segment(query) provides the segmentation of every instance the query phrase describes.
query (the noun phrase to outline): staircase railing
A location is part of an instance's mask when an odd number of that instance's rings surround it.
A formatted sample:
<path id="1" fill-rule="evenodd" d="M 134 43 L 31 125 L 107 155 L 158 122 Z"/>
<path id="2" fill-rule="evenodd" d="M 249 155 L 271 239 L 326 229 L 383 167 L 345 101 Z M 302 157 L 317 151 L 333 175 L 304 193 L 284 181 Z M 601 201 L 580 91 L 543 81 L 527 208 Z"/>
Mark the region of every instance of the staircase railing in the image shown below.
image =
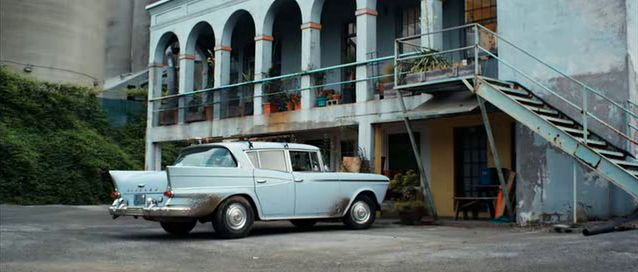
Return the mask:
<path id="1" fill-rule="evenodd" d="M 624 106 L 605 95 L 601 92 L 591 87 L 547 63 L 525 50 L 484 26 L 476 24 L 475 26 L 480 32 L 479 36 L 486 34 L 495 38 L 499 46 L 499 52 L 502 53 L 503 47 L 503 43 L 534 62 L 527 62 L 524 66 L 532 67 L 542 74 L 540 78 L 536 78 L 510 62 L 503 59 L 502 54 L 498 55 L 484 48 L 478 40 L 475 45 L 482 56 L 486 55 L 496 60 L 504 66 L 499 66 L 499 77 L 505 77 L 506 72 L 501 69 L 506 67 L 510 69 L 546 92 L 562 101 L 567 105 L 575 109 L 580 116 L 584 139 L 587 141 L 587 132 L 592 124 L 588 122 L 592 120 L 598 123 L 625 141 L 628 149 L 631 150 L 632 145 L 638 147 L 638 140 L 631 137 L 631 129 L 638 130 L 633 124 L 638 120 L 638 115 L 629 108 L 631 104 Z M 627 131 L 623 131 L 619 128 L 602 119 L 592 109 L 592 103 L 597 106 L 596 100 L 590 100 L 593 98 L 605 102 L 609 107 L 609 112 L 620 112 L 626 116 L 625 121 L 628 125 Z M 559 92 L 547 86 L 548 84 L 540 81 L 553 80 L 559 89 L 563 89 L 563 92 Z M 557 73 L 560 77 L 548 77 L 547 72 Z M 569 99 L 568 95 L 581 99 L 577 102 Z M 560 105 L 555 105 L 559 110 L 564 111 Z M 574 95 L 569 91 L 575 91 L 579 95 Z M 546 70 L 538 70 L 539 66 Z"/>

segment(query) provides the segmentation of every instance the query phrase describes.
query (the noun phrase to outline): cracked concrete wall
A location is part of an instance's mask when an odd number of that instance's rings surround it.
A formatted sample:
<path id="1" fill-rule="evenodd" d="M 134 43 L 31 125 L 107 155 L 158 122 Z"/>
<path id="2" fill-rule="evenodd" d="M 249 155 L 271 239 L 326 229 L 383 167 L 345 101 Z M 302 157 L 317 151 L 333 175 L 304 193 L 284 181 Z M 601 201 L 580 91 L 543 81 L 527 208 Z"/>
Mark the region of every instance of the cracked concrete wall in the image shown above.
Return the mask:
<path id="1" fill-rule="evenodd" d="M 581 1 L 553 0 L 531 1 L 516 0 L 498 2 L 498 22 L 500 35 L 549 64 L 597 90 L 618 103 L 623 103 L 636 95 L 635 67 L 631 56 L 636 50 L 635 40 L 629 41 L 631 35 L 635 36 L 635 25 L 636 0 L 587 0 Z M 521 125 L 517 125 L 517 168 L 519 173 L 517 190 L 518 208 L 518 222 L 524 224 L 541 221 L 571 221 L 573 194 L 572 184 L 573 176 L 573 159 Z M 630 196 L 578 163 L 576 167 L 578 210 L 581 218 L 604 218 L 628 214 L 637 204 Z M 577 105 L 582 103 L 582 88 L 505 43 L 501 42 L 499 46 L 499 55 L 516 67 Z M 498 75 L 504 79 L 518 81 L 575 119 L 580 120 L 580 112 L 511 69 L 501 64 Z M 596 116 L 622 130 L 626 131 L 626 116 L 617 108 L 612 107 L 602 99 L 589 95 L 588 107 Z M 589 120 L 591 129 L 619 147 L 627 148 L 626 142 L 601 125 Z"/>

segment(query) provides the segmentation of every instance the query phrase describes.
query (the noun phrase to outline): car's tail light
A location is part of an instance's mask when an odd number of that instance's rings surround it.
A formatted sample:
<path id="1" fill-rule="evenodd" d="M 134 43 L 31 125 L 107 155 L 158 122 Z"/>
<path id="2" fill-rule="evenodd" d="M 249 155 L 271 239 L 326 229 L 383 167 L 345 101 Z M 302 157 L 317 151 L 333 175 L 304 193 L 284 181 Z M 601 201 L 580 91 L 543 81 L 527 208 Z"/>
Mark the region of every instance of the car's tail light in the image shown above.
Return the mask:
<path id="1" fill-rule="evenodd" d="M 172 198 L 174 195 L 175 194 L 171 191 L 165 191 L 164 194 L 166 197 Z"/>
<path id="2" fill-rule="evenodd" d="M 121 193 L 116 191 L 115 191 L 111 193 L 111 198 L 116 199 L 117 199 L 121 197 Z"/>

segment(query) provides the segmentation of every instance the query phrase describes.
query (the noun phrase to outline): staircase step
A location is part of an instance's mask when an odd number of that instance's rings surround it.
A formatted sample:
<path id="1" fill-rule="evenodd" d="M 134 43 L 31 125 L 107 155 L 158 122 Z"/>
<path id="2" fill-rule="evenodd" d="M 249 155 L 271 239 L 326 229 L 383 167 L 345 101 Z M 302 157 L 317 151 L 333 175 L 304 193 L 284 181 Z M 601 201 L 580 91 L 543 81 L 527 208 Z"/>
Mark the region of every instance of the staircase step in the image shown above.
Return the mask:
<path id="1" fill-rule="evenodd" d="M 574 124 L 574 122 L 570 120 L 559 118 L 552 117 L 546 116 L 541 115 L 542 118 L 551 122 L 554 123 L 571 126 L 575 125 Z"/>
<path id="2" fill-rule="evenodd" d="M 492 78 L 483 78 L 489 83 L 495 84 L 499 85 L 497 87 L 503 86 L 512 87 L 514 84 L 511 82 L 503 81 Z"/>
<path id="3" fill-rule="evenodd" d="M 607 144 L 606 142 L 589 139 L 587 139 L 587 145 L 592 146 L 598 146 L 602 147 L 607 146 Z M 582 143 L 583 143 L 586 141 L 582 138 L 577 137 L 577 140 Z"/>
<path id="4" fill-rule="evenodd" d="M 560 129 L 571 134 L 583 135 L 583 130 L 581 129 L 576 129 L 570 128 L 559 126 L 558 126 Z M 588 135 L 591 133 L 587 132 L 587 136 Z"/>
<path id="5" fill-rule="evenodd" d="M 515 89 L 503 87 L 499 89 L 509 95 L 512 95 L 525 97 L 529 97 L 529 93 L 524 90 L 520 89 Z"/>
<path id="6" fill-rule="evenodd" d="M 632 162 L 624 160 L 613 160 L 611 161 L 623 167 L 624 168 L 638 168 L 638 162 Z"/>
<path id="7" fill-rule="evenodd" d="M 529 109 L 537 113 L 545 115 L 555 116 L 559 114 L 559 112 L 555 110 L 543 108 L 529 106 L 525 106 Z"/>
<path id="8" fill-rule="evenodd" d="M 529 105 L 542 106 L 544 103 L 541 101 L 533 99 L 518 97 L 517 96 L 513 96 L 512 98 L 521 103 Z"/>
<path id="9" fill-rule="evenodd" d="M 613 157 L 624 158 L 625 155 L 622 153 L 605 149 L 593 148 L 595 151 L 602 155 L 606 157 Z"/>

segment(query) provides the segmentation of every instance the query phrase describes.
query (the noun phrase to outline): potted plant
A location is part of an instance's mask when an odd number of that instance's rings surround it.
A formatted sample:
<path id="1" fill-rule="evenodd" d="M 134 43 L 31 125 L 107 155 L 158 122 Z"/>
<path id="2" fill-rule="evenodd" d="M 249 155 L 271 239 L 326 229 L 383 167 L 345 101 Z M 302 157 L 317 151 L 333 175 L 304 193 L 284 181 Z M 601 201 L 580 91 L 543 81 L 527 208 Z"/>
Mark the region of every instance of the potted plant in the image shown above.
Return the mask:
<path id="1" fill-rule="evenodd" d="M 178 98 L 168 98 L 166 99 L 162 99 L 160 103 L 160 125 L 172 125 L 177 123 L 178 117 Z M 170 95 L 167 89 L 162 90 L 162 96 L 166 96 Z"/>
<path id="2" fill-rule="evenodd" d="M 268 114 L 280 111 L 279 110 L 279 106 L 276 102 L 276 93 L 280 92 L 282 88 L 282 81 L 279 79 L 273 80 L 267 81 L 264 85 L 264 92 L 265 98 L 263 104 L 262 102 L 263 110 L 264 114 Z M 266 77 L 269 78 L 274 77 L 278 75 L 278 73 L 275 68 L 271 67 L 266 74 Z"/>
<path id="3" fill-rule="evenodd" d="M 395 66 L 391 63 L 384 65 L 383 72 L 384 77 L 378 83 L 377 90 L 378 88 L 379 98 L 383 99 L 386 98 L 392 98 L 396 97 L 396 90 L 394 90 L 394 72 Z"/>
<path id="4" fill-rule="evenodd" d="M 188 103 L 188 107 L 186 119 L 185 121 L 187 122 L 191 122 L 202 121 L 204 116 L 203 117 L 202 99 L 201 94 L 195 94 Z"/>
<path id="5" fill-rule="evenodd" d="M 301 109 L 301 97 L 300 95 L 296 93 L 293 93 L 289 95 L 289 101 L 287 105 L 289 111 L 297 110 Z"/>
<path id="6" fill-rule="evenodd" d="M 319 93 L 319 95 L 316 99 L 317 107 L 323 107 L 327 106 L 327 102 L 331 99 L 335 92 L 334 90 L 330 89 L 325 89 L 327 90 L 321 90 Z"/>
<path id="7" fill-rule="evenodd" d="M 408 84 L 418 83 L 428 81 L 436 80 L 449 77 L 454 71 L 451 65 L 445 57 L 435 54 L 437 51 L 433 49 L 425 48 L 418 53 L 422 56 L 416 59 L 411 66 L 409 73 L 405 78 L 405 82 Z"/>
<path id="8" fill-rule="evenodd" d="M 404 173 L 397 173 L 390 182 L 390 188 L 391 196 L 396 199 L 394 206 L 395 210 L 398 212 L 401 223 L 410 225 L 419 224 L 421 223 L 421 219 L 427 214 L 427 210 L 421 192 L 419 177 L 415 170 L 409 170 Z"/>

